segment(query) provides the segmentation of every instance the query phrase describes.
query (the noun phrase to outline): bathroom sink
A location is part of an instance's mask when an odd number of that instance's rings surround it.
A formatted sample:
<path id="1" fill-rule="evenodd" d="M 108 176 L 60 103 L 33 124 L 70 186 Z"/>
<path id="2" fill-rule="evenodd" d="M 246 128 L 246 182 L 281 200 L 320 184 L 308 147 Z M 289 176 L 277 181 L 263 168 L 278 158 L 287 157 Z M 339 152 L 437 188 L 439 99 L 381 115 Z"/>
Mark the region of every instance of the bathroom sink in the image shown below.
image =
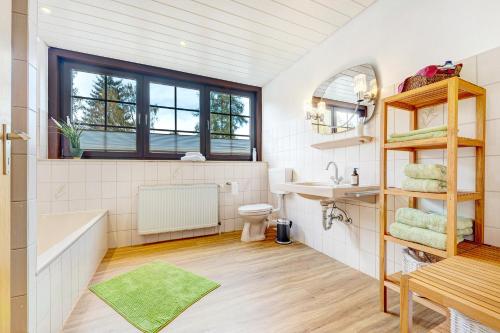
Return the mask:
<path id="1" fill-rule="evenodd" d="M 284 191 L 296 193 L 301 196 L 308 199 L 317 200 L 351 199 L 359 200 L 369 202 L 375 202 L 375 197 L 378 193 L 379 187 L 378 185 L 365 185 L 353 186 L 349 184 L 336 184 L 332 182 L 310 181 L 305 181 L 303 182 L 290 182 L 277 185 L 280 189 Z"/>

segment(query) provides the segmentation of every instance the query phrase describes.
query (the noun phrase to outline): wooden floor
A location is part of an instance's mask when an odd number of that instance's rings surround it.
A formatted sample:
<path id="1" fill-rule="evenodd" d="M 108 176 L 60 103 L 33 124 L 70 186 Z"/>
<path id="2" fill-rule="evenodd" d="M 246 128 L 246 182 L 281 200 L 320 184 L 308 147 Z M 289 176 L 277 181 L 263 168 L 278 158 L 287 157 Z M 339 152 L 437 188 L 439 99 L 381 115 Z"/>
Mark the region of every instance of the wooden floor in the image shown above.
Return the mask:
<path id="1" fill-rule="evenodd" d="M 227 234 L 110 250 L 96 272 L 92 283 L 105 280 L 143 264 L 155 260 L 165 261 L 219 282 L 222 286 L 189 308 L 161 332 L 218 332 L 288 332 L 399 332 L 399 319 L 397 315 L 385 314 L 378 310 L 378 284 L 376 280 L 306 246 L 298 243 L 286 246 L 274 244 L 270 235 L 266 241 L 253 243 L 243 243 L 239 241 L 240 233 Z M 86 292 L 81 298 L 64 327 L 64 332 L 121 332 L 139 332 L 135 328 L 91 292 Z M 414 332 L 427 332 L 444 321 L 444 316 L 415 304 L 414 313 Z M 391 310 L 398 311 L 399 295 L 393 294 L 390 300 Z"/>

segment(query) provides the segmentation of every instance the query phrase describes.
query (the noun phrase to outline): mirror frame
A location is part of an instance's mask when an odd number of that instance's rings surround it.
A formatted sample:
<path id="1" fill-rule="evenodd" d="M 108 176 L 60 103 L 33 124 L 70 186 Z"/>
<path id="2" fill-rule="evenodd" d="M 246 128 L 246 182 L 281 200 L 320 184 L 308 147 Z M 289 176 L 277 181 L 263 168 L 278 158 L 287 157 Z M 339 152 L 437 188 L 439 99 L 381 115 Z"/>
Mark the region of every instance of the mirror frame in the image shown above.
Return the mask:
<path id="1" fill-rule="evenodd" d="M 321 83 L 314 91 L 310 103 L 312 108 L 318 108 L 318 102 L 325 102 L 326 109 L 318 112 L 316 116 L 312 118 L 311 122 L 314 132 L 321 134 L 328 135 L 347 132 L 355 128 L 357 126 L 349 127 L 349 124 L 354 116 L 354 112 L 345 123 L 348 127 L 340 125 L 334 126 L 332 117 L 335 117 L 335 111 L 329 108 L 336 108 L 350 109 L 356 111 L 360 109 L 364 111 L 365 117 L 363 125 L 368 123 L 373 117 L 377 111 L 377 105 L 379 100 L 380 90 L 378 86 L 379 84 L 379 80 L 375 66 L 369 63 L 364 63 L 346 68 L 323 81 Z M 363 97 L 367 99 L 368 103 L 367 105 L 334 100 L 324 98 L 324 94 L 335 78 L 345 72 L 359 66 L 369 66 L 372 70 L 375 81 L 376 92 L 368 90 Z M 329 82 L 327 87 L 323 92 L 323 96 L 319 97 L 317 91 L 327 82 Z M 328 118 L 326 114 L 318 114 L 321 112 L 330 112 L 330 117 Z M 326 123 L 327 118 L 329 119 L 331 124 Z M 337 130 L 342 127 L 342 131 Z M 369 110 L 369 108 L 373 108 L 373 110 Z"/>

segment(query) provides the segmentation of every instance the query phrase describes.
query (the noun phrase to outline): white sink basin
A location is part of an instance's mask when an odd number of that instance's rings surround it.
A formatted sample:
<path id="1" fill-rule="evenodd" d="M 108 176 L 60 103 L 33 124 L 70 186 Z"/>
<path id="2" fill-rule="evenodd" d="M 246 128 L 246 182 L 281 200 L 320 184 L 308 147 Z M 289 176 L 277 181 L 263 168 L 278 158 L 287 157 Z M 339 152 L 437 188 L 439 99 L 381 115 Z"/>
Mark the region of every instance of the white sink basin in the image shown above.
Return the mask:
<path id="1" fill-rule="evenodd" d="M 364 185 L 354 186 L 347 184 L 341 184 L 337 185 L 332 182 L 305 181 L 303 182 L 290 182 L 277 185 L 280 190 L 295 193 L 305 198 L 317 200 L 351 199 L 355 199 L 370 202 L 375 202 L 375 197 L 378 193 L 379 187 L 378 185 Z"/>

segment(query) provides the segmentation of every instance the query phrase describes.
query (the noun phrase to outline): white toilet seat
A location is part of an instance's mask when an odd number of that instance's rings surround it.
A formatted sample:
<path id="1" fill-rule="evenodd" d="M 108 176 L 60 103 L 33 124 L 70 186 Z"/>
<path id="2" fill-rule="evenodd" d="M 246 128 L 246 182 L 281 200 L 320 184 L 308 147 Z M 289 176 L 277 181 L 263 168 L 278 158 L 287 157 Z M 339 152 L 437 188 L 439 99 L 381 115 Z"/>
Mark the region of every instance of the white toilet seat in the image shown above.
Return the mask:
<path id="1" fill-rule="evenodd" d="M 267 204 L 253 204 L 249 205 L 240 206 L 237 211 L 241 214 L 248 214 L 246 215 L 256 214 L 261 215 L 259 214 L 267 213 L 268 214 L 272 212 L 273 208 L 271 205 Z"/>

